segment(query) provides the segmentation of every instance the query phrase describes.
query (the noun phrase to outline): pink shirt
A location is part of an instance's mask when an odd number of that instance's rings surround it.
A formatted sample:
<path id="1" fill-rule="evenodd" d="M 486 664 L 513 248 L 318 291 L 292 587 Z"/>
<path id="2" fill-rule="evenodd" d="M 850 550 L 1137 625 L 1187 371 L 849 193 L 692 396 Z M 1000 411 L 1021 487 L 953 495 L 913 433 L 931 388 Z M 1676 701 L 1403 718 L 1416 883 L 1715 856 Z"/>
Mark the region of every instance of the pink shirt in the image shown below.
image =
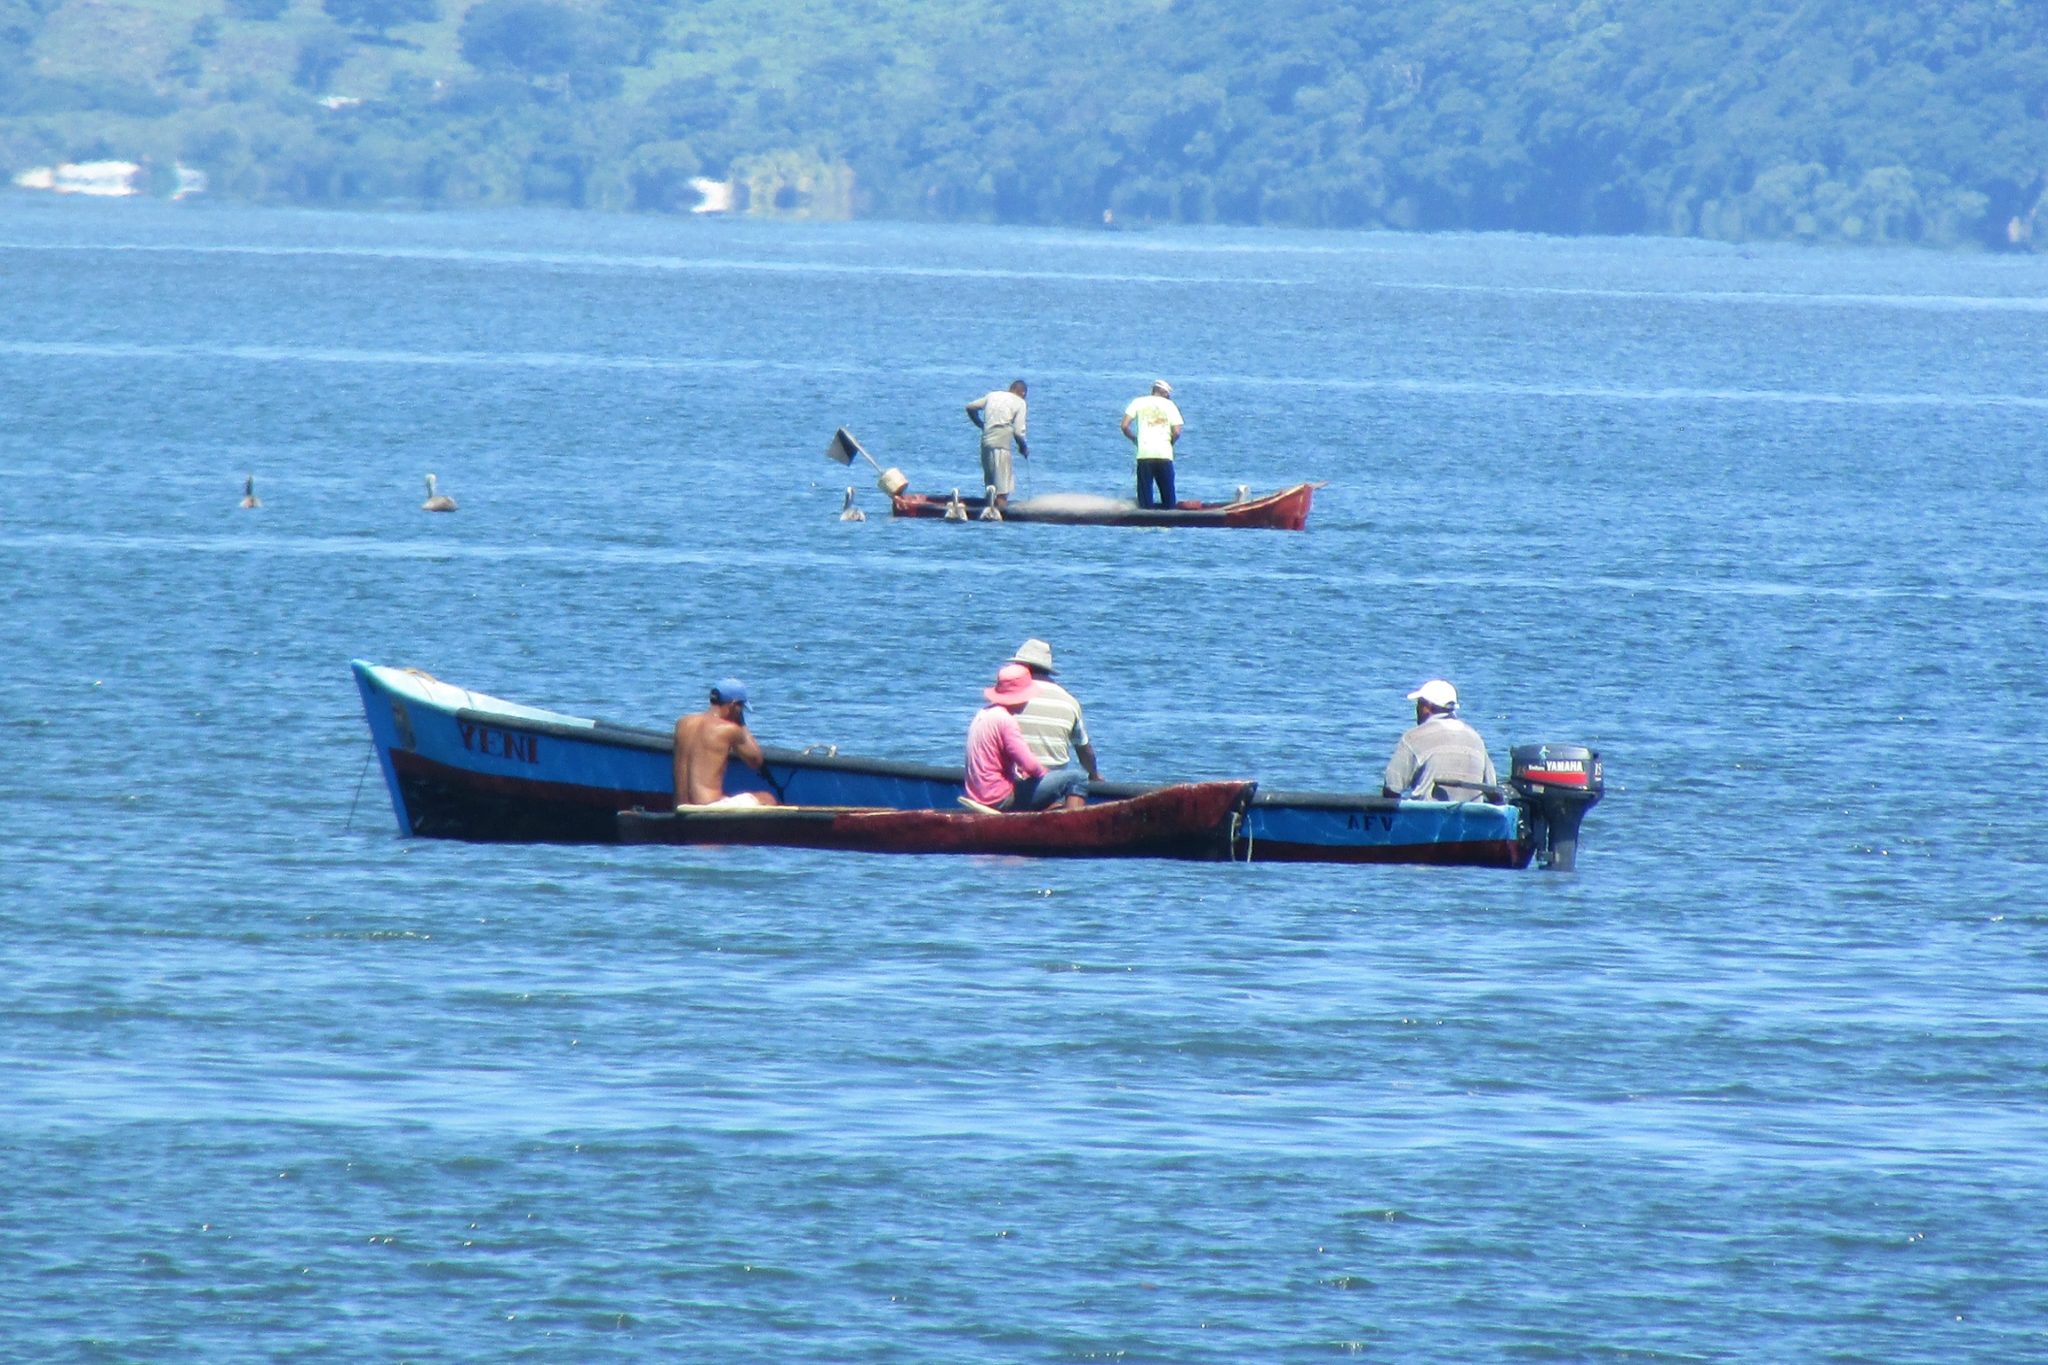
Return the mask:
<path id="1" fill-rule="evenodd" d="M 977 714 L 968 731 L 965 761 L 967 796 L 984 805 L 999 806 L 1011 796 L 1016 780 L 1040 776 L 1047 770 L 1030 752 L 1015 716 L 1005 707 L 988 705 Z"/>

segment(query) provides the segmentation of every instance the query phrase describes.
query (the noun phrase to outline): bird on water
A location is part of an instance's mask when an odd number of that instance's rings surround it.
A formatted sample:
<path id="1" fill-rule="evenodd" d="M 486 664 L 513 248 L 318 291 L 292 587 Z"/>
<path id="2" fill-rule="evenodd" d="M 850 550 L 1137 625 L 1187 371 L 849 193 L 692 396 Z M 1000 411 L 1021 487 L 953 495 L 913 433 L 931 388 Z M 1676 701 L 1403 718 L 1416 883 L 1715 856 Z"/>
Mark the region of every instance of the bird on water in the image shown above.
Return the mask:
<path id="1" fill-rule="evenodd" d="M 452 497 L 438 491 L 436 475 L 430 473 L 425 476 L 428 497 L 421 505 L 421 510 L 432 512 L 452 512 L 457 510 L 457 503 Z"/>
<path id="2" fill-rule="evenodd" d="M 854 504 L 855 491 L 852 486 L 848 486 L 845 491 L 845 501 L 839 519 L 844 522 L 862 522 L 866 520 L 865 513 Z"/>
<path id="3" fill-rule="evenodd" d="M 253 474 L 245 477 L 244 494 L 238 505 L 240 509 L 258 509 L 262 507 L 262 502 L 253 492 Z"/>

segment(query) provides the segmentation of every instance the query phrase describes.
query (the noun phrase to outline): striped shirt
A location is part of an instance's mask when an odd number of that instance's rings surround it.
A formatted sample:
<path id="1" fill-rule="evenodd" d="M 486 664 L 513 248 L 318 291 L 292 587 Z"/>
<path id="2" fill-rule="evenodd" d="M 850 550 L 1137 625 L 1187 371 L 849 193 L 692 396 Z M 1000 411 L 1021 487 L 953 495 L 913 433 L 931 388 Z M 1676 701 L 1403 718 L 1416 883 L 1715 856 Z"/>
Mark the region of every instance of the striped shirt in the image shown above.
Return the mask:
<path id="1" fill-rule="evenodd" d="M 1026 743 L 1037 758 L 1049 768 L 1064 766 L 1069 762 L 1071 748 L 1090 744 L 1081 707 L 1073 696 L 1057 683 L 1041 679 L 1036 682 L 1029 700 L 1016 715 Z"/>
<path id="2" fill-rule="evenodd" d="M 1470 725 L 1448 714 L 1438 712 L 1402 735 L 1385 770 L 1383 789 L 1397 795 L 1423 799 L 1457 801 L 1480 799 L 1483 794 L 1479 784 L 1490 786 L 1497 784 L 1496 771 L 1482 739 Z"/>

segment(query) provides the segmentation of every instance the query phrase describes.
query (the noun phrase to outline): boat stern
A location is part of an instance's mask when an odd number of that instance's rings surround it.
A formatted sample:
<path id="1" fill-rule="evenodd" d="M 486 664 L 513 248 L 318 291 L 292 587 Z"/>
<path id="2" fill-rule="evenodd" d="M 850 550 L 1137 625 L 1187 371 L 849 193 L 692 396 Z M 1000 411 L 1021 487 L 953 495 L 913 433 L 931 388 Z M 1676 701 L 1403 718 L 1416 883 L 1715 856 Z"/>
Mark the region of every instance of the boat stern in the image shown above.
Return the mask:
<path id="1" fill-rule="evenodd" d="M 1541 867 L 1565 872 L 1574 869 L 1579 832 L 1585 814 L 1604 796 L 1604 770 L 1599 752 L 1582 746 L 1563 744 L 1527 744 L 1510 748 L 1510 784 L 1529 811 L 1533 852 Z"/>
<path id="2" fill-rule="evenodd" d="M 1371 864 L 1421 864 L 1519 868 L 1527 865 L 1532 852 L 1522 808 L 1514 804 L 1426 801 L 1334 793 L 1261 791 L 1247 809 L 1236 853 L 1241 861 L 1301 861 Z"/>

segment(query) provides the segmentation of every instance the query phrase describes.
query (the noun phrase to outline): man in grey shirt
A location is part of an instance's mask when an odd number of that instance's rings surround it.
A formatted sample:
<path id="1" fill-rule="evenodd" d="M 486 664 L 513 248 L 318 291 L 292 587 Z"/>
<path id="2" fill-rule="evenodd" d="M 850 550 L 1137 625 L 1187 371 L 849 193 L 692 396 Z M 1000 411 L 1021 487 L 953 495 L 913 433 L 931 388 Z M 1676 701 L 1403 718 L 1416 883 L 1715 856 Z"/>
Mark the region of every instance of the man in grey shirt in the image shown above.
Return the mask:
<path id="1" fill-rule="evenodd" d="M 1416 724 L 1400 738 L 1384 773 L 1383 792 L 1386 796 L 1449 801 L 1465 801 L 1485 798 L 1497 783 L 1496 771 L 1482 739 L 1470 725 L 1457 717 L 1458 695 L 1450 682 L 1434 678 L 1406 696 L 1415 703 Z"/>
<path id="2" fill-rule="evenodd" d="M 1028 459 L 1026 382 L 1018 378 L 1005 389 L 992 391 L 966 405 L 966 415 L 981 431 L 979 446 L 984 481 L 994 505 L 999 512 L 1006 508 L 1013 486 L 1012 445 L 1018 455 Z"/>

